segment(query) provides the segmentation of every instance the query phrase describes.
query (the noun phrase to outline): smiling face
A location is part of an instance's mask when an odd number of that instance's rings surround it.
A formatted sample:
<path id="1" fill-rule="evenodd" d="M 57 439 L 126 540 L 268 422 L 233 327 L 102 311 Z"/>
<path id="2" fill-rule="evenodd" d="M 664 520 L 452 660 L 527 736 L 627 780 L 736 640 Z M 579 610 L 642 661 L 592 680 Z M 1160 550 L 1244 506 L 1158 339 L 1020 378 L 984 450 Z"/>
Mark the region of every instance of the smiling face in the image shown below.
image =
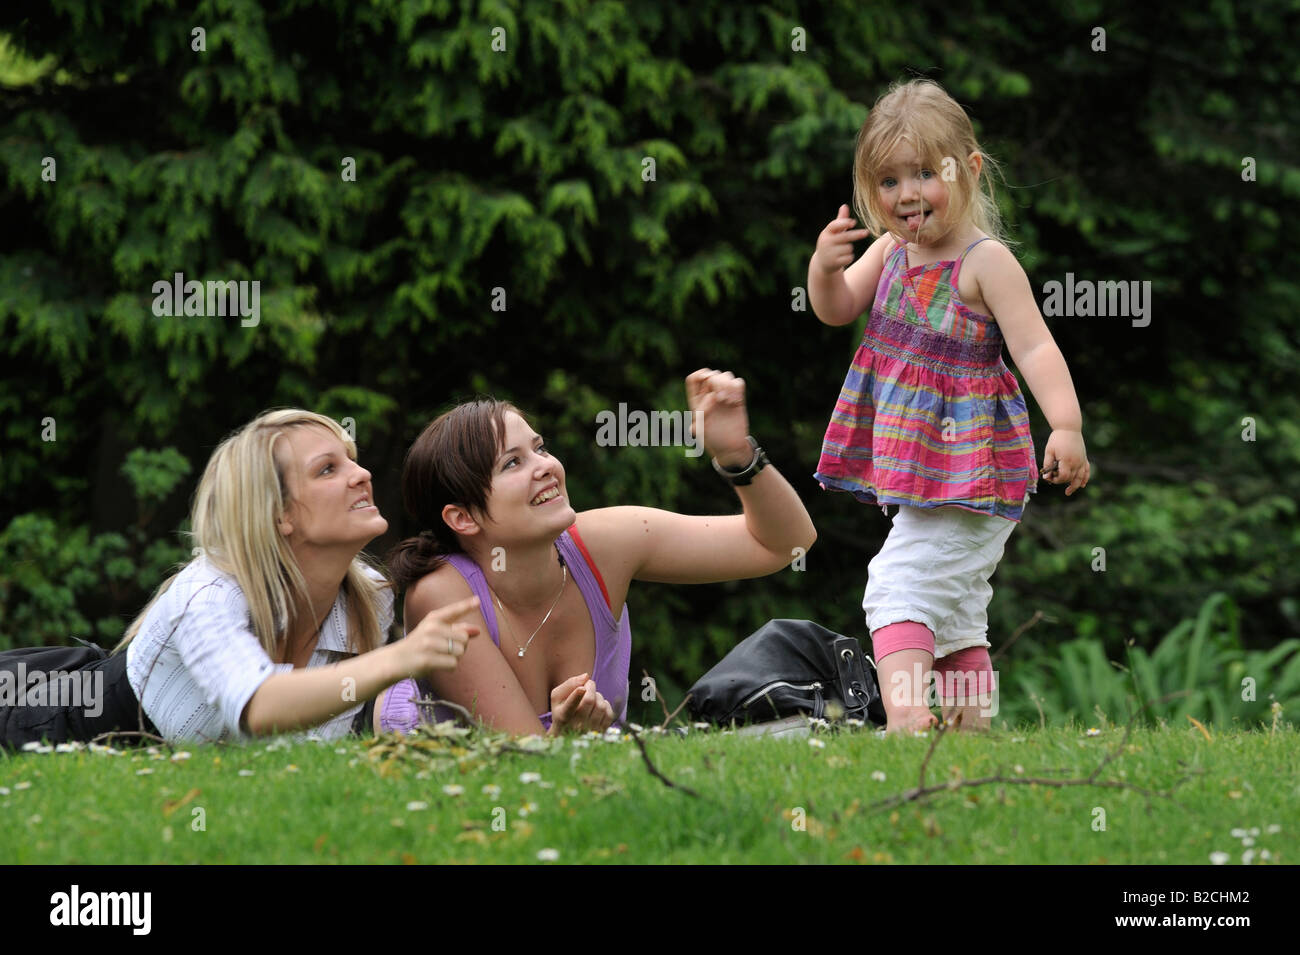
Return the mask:
<path id="1" fill-rule="evenodd" d="M 488 522 L 501 528 L 509 528 L 512 536 L 548 535 L 556 538 L 575 521 L 576 515 L 567 498 L 564 465 L 547 451 L 542 440 L 518 413 L 507 411 L 504 416 L 504 436 L 499 443 L 500 450 L 493 464 L 492 481 L 488 499 Z"/>
<path id="2" fill-rule="evenodd" d="M 949 196 L 947 185 L 936 170 L 924 167 L 911 144 L 903 143 L 889 157 L 878 172 L 877 189 L 880 203 L 890 217 L 890 230 L 903 240 L 918 245 L 936 245 L 952 232 L 955 223 L 948 222 Z"/>
<path id="3" fill-rule="evenodd" d="M 370 473 L 347 455 L 347 449 L 339 438 L 322 427 L 306 426 L 289 428 L 276 444 L 275 453 L 285 479 L 289 502 L 279 528 L 295 549 L 306 546 L 358 549 L 387 530 L 388 525 L 374 501 Z"/>

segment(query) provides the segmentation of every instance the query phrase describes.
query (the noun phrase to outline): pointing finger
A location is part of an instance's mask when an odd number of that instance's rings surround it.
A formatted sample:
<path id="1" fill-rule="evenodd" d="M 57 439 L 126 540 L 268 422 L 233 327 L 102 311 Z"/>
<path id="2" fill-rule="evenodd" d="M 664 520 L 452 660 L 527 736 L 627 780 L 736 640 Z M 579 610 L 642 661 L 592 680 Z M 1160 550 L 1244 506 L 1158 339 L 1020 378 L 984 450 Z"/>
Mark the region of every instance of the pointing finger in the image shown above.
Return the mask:
<path id="1" fill-rule="evenodd" d="M 450 623 L 479 607 L 479 597 L 472 596 L 451 604 L 431 611 L 422 619 L 421 623 L 428 621 L 435 623 Z"/>
<path id="2" fill-rule="evenodd" d="M 406 634 L 410 635 L 420 630 L 435 630 L 453 625 L 456 620 L 477 609 L 479 601 L 477 597 L 472 597 L 446 606 L 429 611 L 417 624 L 408 627 Z"/>

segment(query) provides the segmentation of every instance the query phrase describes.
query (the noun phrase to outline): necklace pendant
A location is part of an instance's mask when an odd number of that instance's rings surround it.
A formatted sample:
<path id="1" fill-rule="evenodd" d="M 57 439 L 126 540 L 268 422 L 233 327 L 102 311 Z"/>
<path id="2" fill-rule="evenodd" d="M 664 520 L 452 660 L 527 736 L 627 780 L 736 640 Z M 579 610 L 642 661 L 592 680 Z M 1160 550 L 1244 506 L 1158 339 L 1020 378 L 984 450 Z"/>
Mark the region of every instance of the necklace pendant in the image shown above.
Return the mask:
<path id="1" fill-rule="evenodd" d="M 525 656 L 525 650 L 526 649 L 522 648 L 518 650 L 517 656 L 521 658 Z"/>

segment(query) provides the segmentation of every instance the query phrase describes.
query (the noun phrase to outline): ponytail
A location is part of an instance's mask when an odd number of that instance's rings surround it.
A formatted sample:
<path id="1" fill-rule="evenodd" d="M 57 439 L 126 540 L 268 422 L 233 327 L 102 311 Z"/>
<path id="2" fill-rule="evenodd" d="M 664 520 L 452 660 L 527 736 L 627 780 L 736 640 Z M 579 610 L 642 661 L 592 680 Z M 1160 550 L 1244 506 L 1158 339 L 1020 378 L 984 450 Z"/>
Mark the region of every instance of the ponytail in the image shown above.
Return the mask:
<path id="1" fill-rule="evenodd" d="M 450 528 L 446 528 L 447 536 L 452 539 L 448 542 L 439 541 L 434 531 L 426 530 L 415 536 L 403 539 L 394 546 L 386 558 L 387 567 L 399 591 L 405 590 L 424 576 L 439 568 L 444 562 L 446 554 L 461 551 L 458 541 Z"/>

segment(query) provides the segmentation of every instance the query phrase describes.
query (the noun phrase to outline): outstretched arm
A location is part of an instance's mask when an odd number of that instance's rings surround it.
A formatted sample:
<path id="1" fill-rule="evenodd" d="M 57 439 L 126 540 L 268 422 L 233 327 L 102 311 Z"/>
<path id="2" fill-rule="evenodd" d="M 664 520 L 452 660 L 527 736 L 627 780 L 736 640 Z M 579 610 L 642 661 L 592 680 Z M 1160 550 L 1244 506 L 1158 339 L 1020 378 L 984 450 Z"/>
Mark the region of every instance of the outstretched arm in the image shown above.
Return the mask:
<path id="1" fill-rule="evenodd" d="M 798 494 L 774 467 L 768 466 L 747 486 L 735 487 L 744 511 L 736 516 L 688 516 L 646 507 L 615 507 L 583 512 L 580 532 L 613 564 L 613 571 L 625 580 L 637 579 L 670 583 L 707 583 L 769 575 L 787 565 L 816 541 L 816 530 Z M 730 373 L 701 368 L 686 379 L 688 401 L 693 412 L 695 433 L 702 438 L 706 451 L 725 467 L 742 469 L 752 461 L 743 381 Z"/>
<path id="2" fill-rule="evenodd" d="M 464 651 L 469 640 L 479 629 L 460 621 L 477 610 L 477 598 L 470 598 L 426 615 L 405 639 L 337 664 L 272 673 L 257 689 L 243 711 L 241 728 L 254 736 L 312 728 L 356 705 L 356 701 L 371 699 L 386 687 L 403 678 L 456 667 Z"/>

